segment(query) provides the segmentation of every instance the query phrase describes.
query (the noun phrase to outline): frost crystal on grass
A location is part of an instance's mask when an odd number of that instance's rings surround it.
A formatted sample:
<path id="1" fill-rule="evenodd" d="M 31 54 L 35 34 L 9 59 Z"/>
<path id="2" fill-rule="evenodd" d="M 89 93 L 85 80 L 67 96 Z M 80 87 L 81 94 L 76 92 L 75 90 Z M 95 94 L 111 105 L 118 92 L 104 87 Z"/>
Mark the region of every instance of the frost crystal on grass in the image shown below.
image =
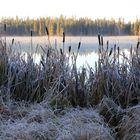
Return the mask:
<path id="1" fill-rule="evenodd" d="M 103 120 L 95 110 L 91 108 L 88 109 L 84 108 L 82 109 L 78 108 L 72 109 L 67 109 L 63 115 L 62 114 L 58 115 L 55 115 L 54 111 L 48 106 L 49 107 L 42 105 L 44 104 L 36 104 L 32 105 L 27 106 L 29 107 L 21 106 L 16 109 L 20 110 L 21 115 L 23 110 L 27 112 L 25 116 L 19 117 L 18 115 L 16 118 L 16 113 L 13 119 L 12 113 L 13 114 L 11 109 L 10 111 L 10 115 L 7 121 L 5 119 L 5 122 L 1 123 L 0 128 L 0 139 L 5 140 L 18 140 L 16 139 L 25 140 L 30 140 L 37 139 L 42 140 L 46 139 L 53 140 L 72 140 L 70 139 L 79 140 L 90 140 L 95 139 L 108 140 L 112 140 L 114 139 L 112 135 L 112 133 L 108 126 L 105 124 Z"/>

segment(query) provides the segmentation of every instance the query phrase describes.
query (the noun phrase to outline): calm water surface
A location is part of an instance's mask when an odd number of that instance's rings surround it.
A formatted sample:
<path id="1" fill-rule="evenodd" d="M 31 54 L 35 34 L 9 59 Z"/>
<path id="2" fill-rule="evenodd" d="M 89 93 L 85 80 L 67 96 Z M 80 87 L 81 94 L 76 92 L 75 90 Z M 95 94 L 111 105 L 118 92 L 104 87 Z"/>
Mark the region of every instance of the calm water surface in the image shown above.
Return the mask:
<path id="1" fill-rule="evenodd" d="M 97 52 L 98 48 L 98 41 L 97 37 L 66 37 L 65 48 L 65 52 L 68 52 L 68 47 L 71 46 L 72 48 L 72 52 L 76 53 L 79 41 L 81 41 L 81 46 L 77 60 L 77 63 L 78 67 L 89 64 L 88 65 L 94 68 L 95 62 L 98 58 Z M 138 40 L 138 37 L 136 36 L 113 36 L 111 37 L 104 37 L 104 44 L 106 44 L 107 40 L 109 41 L 109 46 L 110 48 L 114 46 L 114 44 L 115 44 L 121 48 L 121 50 L 127 53 L 128 53 L 129 50 L 131 46 L 135 48 Z M 31 38 L 29 37 L 7 37 L 7 44 L 9 44 L 12 42 L 12 38 L 16 39 L 15 40 L 15 42 L 12 48 L 23 53 L 30 52 L 31 44 Z M 34 53 L 36 52 L 37 45 L 38 46 L 42 45 L 40 46 L 44 47 L 49 44 L 47 37 L 34 37 L 32 38 L 33 52 Z M 55 47 L 59 49 L 62 48 L 63 44 L 62 43 L 62 37 L 52 37 L 50 38 L 51 46 L 54 47 Z M 35 58 L 36 58 L 36 63 L 38 63 L 41 55 L 41 51 L 38 49 L 36 55 L 34 54 Z M 106 45 L 104 45 L 105 46 L 106 48 Z"/>

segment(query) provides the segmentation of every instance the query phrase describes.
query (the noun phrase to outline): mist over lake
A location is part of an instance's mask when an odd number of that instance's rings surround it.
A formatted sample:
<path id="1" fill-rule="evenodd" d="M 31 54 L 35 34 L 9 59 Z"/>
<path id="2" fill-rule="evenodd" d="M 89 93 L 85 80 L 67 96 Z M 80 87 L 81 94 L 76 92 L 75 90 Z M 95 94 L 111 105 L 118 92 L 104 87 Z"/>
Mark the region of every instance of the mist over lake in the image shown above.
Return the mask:
<path id="1" fill-rule="evenodd" d="M 81 46 L 79 52 L 79 54 L 77 60 L 77 65 L 78 67 L 89 64 L 93 68 L 95 64 L 95 60 L 96 62 L 98 58 L 98 46 L 99 48 L 98 42 L 98 38 L 95 36 L 81 36 L 77 37 L 71 36 L 66 36 L 66 40 L 64 45 L 65 49 L 65 52 L 68 53 L 68 49 L 70 45 L 71 46 L 72 52 L 75 53 L 77 52 L 78 44 L 80 42 L 81 42 Z M 106 42 L 109 41 L 109 48 L 113 48 L 116 43 L 117 48 L 119 46 L 121 50 L 125 52 L 126 53 L 128 53 L 131 46 L 134 47 L 136 47 L 138 40 L 138 36 L 105 36 L 104 39 L 104 46 L 106 50 Z M 31 51 L 31 38 L 29 37 L 21 37 L 17 36 L 15 37 L 7 37 L 7 44 L 10 44 L 13 38 L 15 39 L 15 44 L 14 42 L 13 48 L 16 52 L 19 51 L 23 53 L 21 54 L 28 53 Z M 39 62 L 41 57 L 42 51 L 41 47 L 47 47 L 49 44 L 48 38 L 45 36 L 41 36 L 43 37 L 33 37 L 32 39 L 32 43 L 33 47 L 32 48 L 32 52 L 34 55 L 37 63 Z M 63 46 L 62 37 L 52 36 L 54 37 L 50 37 L 50 43 L 51 47 L 53 47 L 59 50 Z"/>

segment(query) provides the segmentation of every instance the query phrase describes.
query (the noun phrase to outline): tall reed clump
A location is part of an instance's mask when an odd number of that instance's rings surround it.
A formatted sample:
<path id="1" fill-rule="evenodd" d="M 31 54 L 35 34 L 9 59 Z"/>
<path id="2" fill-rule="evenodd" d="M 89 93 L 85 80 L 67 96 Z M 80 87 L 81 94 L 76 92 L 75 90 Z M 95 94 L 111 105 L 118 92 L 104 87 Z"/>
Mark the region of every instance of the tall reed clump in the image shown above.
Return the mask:
<path id="1" fill-rule="evenodd" d="M 73 53 L 72 56 L 72 67 L 69 73 L 69 83 L 67 83 L 68 87 L 68 98 L 70 102 L 73 106 L 80 106 L 82 107 L 87 105 L 88 101 L 87 102 L 88 94 L 86 92 L 86 83 L 87 77 L 86 68 L 83 67 L 81 71 L 81 72 L 77 69 L 77 65 L 76 63 L 79 52 L 81 46 L 81 42 L 79 42 L 78 45 L 76 54 Z M 71 45 L 69 48 L 69 54 L 71 50 Z"/>
<path id="2" fill-rule="evenodd" d="M 120 50 L 119 45 L 117 48 L 116 43 L 113 48 L 109 48 L 109 42 L 107 41 L 106 47 L 102 44 L 105 44 L 101 41 L 103 40 L 101 36 L 99 34 L 98 38 L 99 42 L 99 48 L 98 52 L 99 58 L 95 65 L 95 71 L 91 70 L 90 69 L 89 78 L 89 85 L 90 97 L 89 101 L 91 105 L 97 105 L 99 110 L 100 114 L 103 115 L 106 121 L 109 125 L 110 126 L 114 128 L 118 135 L 120 133 L 120 129 L 117 127 L 120 123 L 125 115 L 127 116 L 127 109 L 137 105 L 140 103 L 140 94 L 139 96 L 140 88 L 139 74 L 140 66 L 139 68 L 140 56 L 139 44 L 138 42 L 136 47 L 130 49 L 130 55 L 126 57 L 126 54 Z M 137 126 L 135 125 L 134 124 L 133 128 Z"/>
<path id="3" fill-rule="evenodd" d="M 107 40 L 107 45 L 108 46 L 104 47 L 103 38 L 102 36 L 98 35 L 99 44 L 99 48 L 98 52 L 99 58 L 95 65 L 95 72 L 91 71 L 93 81 L 90 80 L 92 93 L 90 94 L 94 97 L 91 98 L 91 102 L 94 104 L 98 104 L 100 102 L 104 95 L 112 99 L 115 103 L 124 108 L 128 106 L 132 105 L 136 102 L 138 102 L 139 81 L 139 70 L 139 62 L 140 60 L 139 55 L 139 51 L 138 47 L 134 49 L 133 48 L 133 52 L 129 57 L 129 58 L 124 54 L 126 53 L 120 52 L 120 48 L 116 46 L 116 43 L 113 48 L 109 48 L 109 43 Z M 120 57 L 122 57 L 121 59 L 120 61 Z"/>
<path id="4" fill-rule="evenodd" d="M 68 60 L 63 52 L 56 50 L 53 48 L 51 46 L 49 38 L 49 33 L 47 28 L 46 26 L 46 30 L 48 38 L 49 45 L 44 47 L 41 46 L 43 53 L 39 64 L 35 64 L 33 58 L 32 53 L 27 54 L 27 60 L 26 60 L 19 54 L 9 54 L 8 57 L 8 63 L 7 61 L 8 66 L 6 72 L 8 78 L 6 82 L 5 80 L 5 85 L 10 93 L 11 97 L 19 101 L 23 100 L 26 101 L 33 102 L 31 101 L 39 102 L 43 100 L 45 97 L 51 103 L 52 103 L 55 107 L 59 98 L 63 100 L 65 100 L 61 94 L 66 90 L 65 80 L 66 81 L 67 80 L 67 76 L 69 71 Z M 31 29 L 31 47 L 33 47 L 32 44 L 32 33 L 33 31 Z M 1 56 L 3 59 L 4 53 L 2 53 Z M 14 41 L 12 39 L 12 45 Z M 3 72 L 2 75 L 3 77 Z"/>
<path id="5" fill-rule="evenodd" d="M 7 51 L 6 36 L 6 24 L 4 24 L 4 39 L 2 40 L 0 40 L 0 85 L 5 83 L 7 80 L 7 75 L 8 61 Z"/>
<path id="6" fill-rule="evenodd" d="M 133 106 L 134 104 L 138 104 L 139 100 L 140 77 L 139 68 L 140 59 L 139 48 L 139 42 L 136 48 L 131 48 L 130 52 L 130 56 L 128 58 L 120 49 L 116 44 L 111 49 L 108 40 L 105 46 L 104 40 L 102 35 L 98 35 L 99 46 L 98 53 L 99 58 L 95 65 L 95 69 L 91 68 L 82 68 L 82 70 L 77 69 L 77 59 L 81 46 L 81 42 L 78 43 L 77 50 L 76 54 L 71 52 L 71 46 L 69 46 L 68 57 L 64 50 L 65 36 L 65 32 L 62 39 L 63 45 L 63 49 L 60 48 L 60 52 L 56 47 L 55 49 L 51 46 L 48 28 L 45 28 L 49 44 L 44 47 L 41 46 L 43 53 L 39 64 L 35 64 L 33 59 L 32 54 L 27 54 L 27 60 L 25 60 L 19 55 L 15 54 L 11 54 L 7 56 L 6 47 L 6 38 L 4 41 L 4 45 L 1 39 L 1 62 L 2 64 L 0 68 L 1 74 L 1 85 L 3 81 L 10 92 L 11 97 L 17 100 L 34 101 L 40 102 L 46 99 L 52 104 L 55 108 L 60 107 L 60 108 L 69 105 L 76 107 L 77 106 L 85 107 L 86 106 L 93 106 L 97 105 L 101 102 L 104 97 L 110 98 L 114 103 L 123 108 L 127 108 L 129 106 Z M 31 29 L 31 47 L 32 45 L 32 40 L 33 32 Z M 72 64 L 70 66 L 69 62 L 70 58 L 72 60 Z M 4 79 L 5 76 L 8 79 Z"/>

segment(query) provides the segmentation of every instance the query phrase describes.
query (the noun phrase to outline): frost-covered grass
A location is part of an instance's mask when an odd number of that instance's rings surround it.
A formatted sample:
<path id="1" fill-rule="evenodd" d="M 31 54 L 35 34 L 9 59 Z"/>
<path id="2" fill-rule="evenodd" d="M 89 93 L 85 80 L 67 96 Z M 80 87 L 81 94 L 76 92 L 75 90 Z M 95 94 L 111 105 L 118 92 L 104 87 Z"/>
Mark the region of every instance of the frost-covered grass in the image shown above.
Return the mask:
<path id="1" fill-rule="evenodd" d="M 131 107 L 126 110 L 126 114 L 124 114 L 122 119 L 118 126 L 119 131 L 118 136 L 121 138 L 123 138 L 123 140 L 139 140 L 140 138 L 140 105 L 136 105 L 138 106 Z"/>
<path id="2" fill-rule="evenodd" d="M 139 128 L 140 124 L 139 120 L 140 84 L 140 52 L 139 47 L 140 43 L 138 42 L 136 47 L 130 49 L 130 55 L 126 56 L 126 54 L 121 52 L 119 47 L 115 46 L 109 50 L 109 42 L 104 46 L 103 37 L 99 35 L 98 38 L 99 41 L 98 60 L 95 64 L 95 69 L 89 67 L 78 69 L 76 63 L 77 58 L 81 46 L 81 42 L 78 43 L 77 50 L 75 54 L 71 51 L 71 46 L 69 46 L 68 55 L 65 54 L 65 37 L 63 34 L 63 49 L 58 50 L 52 47 L 48 37 L 48 46 L 40 46 L 43 52 L 39 65 L 34 62 L 32 54 L 30 52 L 25 58 L 23 54 L 12 51 L 13 39 L 10 46 L 7 47 L 6 40 L 0 40 L 0 120 L 0 139 L 12 140 L 13 139 L 29 140 L 36 139 L 43 140 L 41 139 L 74 140 L 88 140 L 101 139 L 105 140 L 112 139 L 133 139 L 131 140 L 139 139 Z M 72 64 L 68 63 L 71 57 Z"/>
<path id="3" fill-rule="evenodd" d="M 0 131 L 0 139 L 7 140 L 21 139 L 22 140 L 30 140 L 35 139 L 44 140 L 48 139 L 49 140 L 72 140 L 70 139 L 79 140 L 94 139 L 109 140 L 113 140 L 113 134 L 111 130 L 105 123 L 103 119 L 95 109 L 91 108 L 69 108 L 59 113 L 57 113 L 57 111 L 52 110 L 50 106 L 45 102 L 43 102 L 39 104 L 30 104 L 18 103 L 14 102 L 14 103 L 10 102 L 12 103 L 8 105 L 3 105 L 3 110 L 1 110 Z"/>
<path id="4" fill-rule="evenodd" d="M 109 120 L 107 124 L 106 120 L 104 120 L 108 117 L 101 113 L 101 109 L 110 103 L 109 99 L 103 99 L 99 107 L 95 108 L 92 107 L 84 108 L 79 107 L 75 108 L 65 108 L 63 111 L 55 110 L 45 101 L 39 103 L 35 103 L 17 102 L 11 100 L 5 103 L 1 97 L 0 114 L 0 139 L 5 140 L 30 140 L 35 139 L 44 140 L 48 139 L 49 140 L 94 140 L 98 139 L 103 140 L 111 140 L 120 139 L 124 140 L 128 139 L 137 140 L 140 138 L 140 122 L 139 118 L 140 114 L 140 107 L 139 105 L 125 109 L 121 109 L 116 106 L 109 107 L 110 109 L 106 110 L 106 114 L 108 113 L 112 113 L 110 117 L 110 121 Z M 110 122 L 114 117 L 121 115 L 118 125 L 110 128 Z M 117 112 L 112 111 L 116 109 Z M 116 116 L 115 115 L 116 112 Z"/>

